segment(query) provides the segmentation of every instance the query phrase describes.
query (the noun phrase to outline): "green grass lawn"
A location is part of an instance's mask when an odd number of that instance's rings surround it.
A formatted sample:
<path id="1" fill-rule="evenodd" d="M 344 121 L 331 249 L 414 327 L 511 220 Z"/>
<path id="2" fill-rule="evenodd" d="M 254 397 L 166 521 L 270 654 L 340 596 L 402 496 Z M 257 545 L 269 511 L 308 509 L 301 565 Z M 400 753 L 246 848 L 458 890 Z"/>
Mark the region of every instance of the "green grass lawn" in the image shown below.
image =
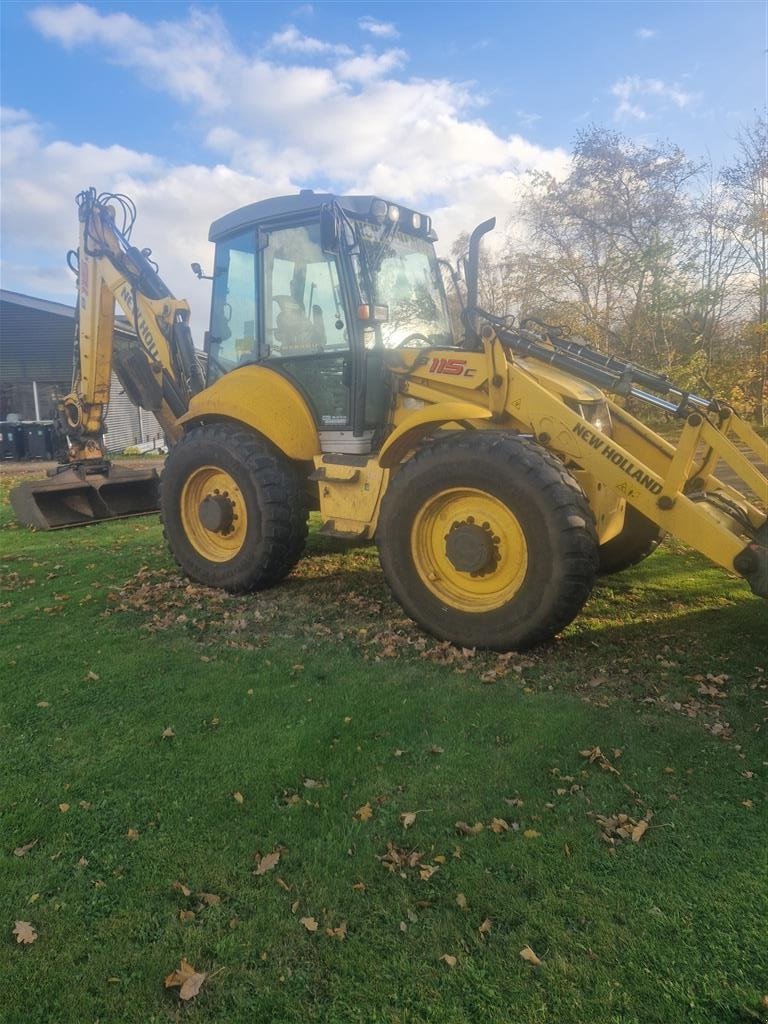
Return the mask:
<path id="1" fill-rule="evenodd" d="M 507 657 L 463 652 L 423 637 L 385 590 L 374 547 L 349 549 L 314 536 L 305 559 L 282 586 L 262 594 L 236 598 L 189 585 L 173 568 L 154 517 L 52 534 L 34 534 L 13 525 L 7 503 L 0 510 L 2 670 L 0 697 L 0 1020 L 4 1022 L 377 1022 L 617 1024 L 723 1023 L 766 1020 L 768 888 L 766 608 L 744 585 L 689 553 L 667 546 L 639 568 L 601 582 L 581 617 L 550 648 Z M 186 1003 L 163 982 L 183 958 L 207 976 L 196 998 Z M 621 814 L 650 825 L 637 843 L 608 831 Z M 17 944 L 13 927 L 29 921 L 39 937 L 30 945 Z M 279 852 L 277 865 L 258 875 L 260 857 Z M 543 962 L 535 967 L 519 956 L 528 945 Z M 418 812 L 406 831 L 400 815 Z"/>

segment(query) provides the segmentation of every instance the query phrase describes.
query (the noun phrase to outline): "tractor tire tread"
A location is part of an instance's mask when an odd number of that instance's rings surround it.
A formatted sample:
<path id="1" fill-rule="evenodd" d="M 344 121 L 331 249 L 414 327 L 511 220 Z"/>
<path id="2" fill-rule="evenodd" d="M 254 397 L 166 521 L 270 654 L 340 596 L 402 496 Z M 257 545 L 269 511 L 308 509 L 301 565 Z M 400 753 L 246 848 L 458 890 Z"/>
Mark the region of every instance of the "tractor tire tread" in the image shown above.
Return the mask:
<path id="1" fill-rule="evenodd" d="M 174 447 L 171 453 L 179 454 L 203 442 L 217 444 L 235 455 L 259 489 L 259 503 L 262 515 L 262 536 L 264 540 L 259 560 L 244 568 L 237 557 L 231 568 L 226 562 L 217 568 L 217 585 L 235 594 L 265 588 L 280 581 L 293 569 L 303 553 L 308 530 L 306 503 L 299 473 L 288 459 L 265 438 L 246 428 L 224 423 L 218 423 L 192 428 Z M 162 505 L 163 488 L 167 470 L 163 470 L 160 487 L 163 534 L 176 562 L 183 571 L 189 574 L 189 569 L 178 557 Z"/>
<path id="2" fill-rule="evenodd" d="M 449 451 L 452 462 L 462 455 L 497 465 L 500 460 L 527 479 L 532 488 L 541 493 L 543 506 L 550 509 L 559 524 L 562 580 L 556 599 L 542 620 L 527 631 L 523 640 L 514 645 L 520 650 L 550 639 L 574 619 L 591 593 L 597 570 L 597 539 L 593 515 L 584 493 L 559 459 L 533 441 L 511 432 L 494 431 L 486 433 L 466 432 L 423 444 L 396 474 L 383 500 L 378 534 L 382 565 L 390 587 L 409 613 L 413 615 L 414 605 L 404 595 L 402 586 L 390 567 L 387 552 L 393 543 L 398 526 L 396 512 L 403 490 L 407 490 L 408 482 L 431 464 L 441 462 Z M 509 646 L 492 642 L 477 645 L 502 650 Z M 431 632 L 441 635 L 434 627 Z"/>

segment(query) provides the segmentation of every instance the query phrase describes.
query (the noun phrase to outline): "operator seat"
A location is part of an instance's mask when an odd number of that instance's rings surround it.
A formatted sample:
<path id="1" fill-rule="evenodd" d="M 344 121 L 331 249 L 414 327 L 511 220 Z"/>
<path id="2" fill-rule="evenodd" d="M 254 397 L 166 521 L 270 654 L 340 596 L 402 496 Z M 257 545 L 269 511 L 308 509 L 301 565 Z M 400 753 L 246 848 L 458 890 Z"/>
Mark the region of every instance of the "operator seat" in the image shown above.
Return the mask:
<path id="1" fill-rule="evenodd" d="M 278 304 L 279 312 L 276 318 L 274 335 L 275 341 L 280 345 L 280 354 L 285 355 L 309 353 L 317 350 L 319 346 L 319 341 L 316 328 L 306 315 L 302 305 L 291 295 L 276 295 L 273 300 Z"/>

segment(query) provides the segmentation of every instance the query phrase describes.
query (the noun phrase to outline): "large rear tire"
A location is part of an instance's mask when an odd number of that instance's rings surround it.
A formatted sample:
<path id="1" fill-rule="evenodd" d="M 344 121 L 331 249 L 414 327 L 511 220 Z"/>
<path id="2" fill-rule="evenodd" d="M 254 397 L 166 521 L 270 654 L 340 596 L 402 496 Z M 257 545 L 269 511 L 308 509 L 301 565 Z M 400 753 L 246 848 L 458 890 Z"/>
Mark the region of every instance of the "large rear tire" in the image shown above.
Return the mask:
<path id="1" fill-rule="evenodd" d="M 266 588 L 286 576 L 302 555 L 307 532 L 307 512 L 299 473 L 290 461 L 264 439 L 246 429 L 231 424 L 220 423 L 194 428 L 170 451 L 161 479 L 161 514 L 165 536 L 174 558 L 185 573 L 196 582 L 237 592 Z"/>
<path id="2" fill-rule="evenodd" d="M 618 535 L 598 549 L 599 575 L 608 575 L 617 573 L 637 564 L 654 552 L 665 536 L 665 531 L 631 505 L 626 505 L 624 526 Z"/>
<path id="3" fill-rule="evenodd" d="M 381 563 L 388 583 L 404 610 L 430 634 L 463 646 L 499 650 L 524 649 L 550 639 L 574 619 L 592 591 L 597 567 L 597 543 L 592 514 L 583 492 L 557 459 L 533 442 L 508 432 L 460 433 L 424 446 L 395 474 L 384 497 L 377 534 Z"/>

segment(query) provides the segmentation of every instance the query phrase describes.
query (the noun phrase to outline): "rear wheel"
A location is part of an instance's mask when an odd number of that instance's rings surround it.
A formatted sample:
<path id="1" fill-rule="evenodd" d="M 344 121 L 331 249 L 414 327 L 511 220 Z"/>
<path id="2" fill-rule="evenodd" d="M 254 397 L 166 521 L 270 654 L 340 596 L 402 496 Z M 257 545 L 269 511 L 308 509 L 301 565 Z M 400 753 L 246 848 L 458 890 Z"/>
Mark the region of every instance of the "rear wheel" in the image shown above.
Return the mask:
<path id="1" fill-rule="evenodd" d="M 294 466 L 266 440 L 236 425 L 218 424 L 194 428 L 169 452 L 161 480 L 161 512 L 165 537 L 178 564 L 194 581 L 236 592 L 264 588 L 281 580 L 294 566 L 302 554 L 307 531 L 307 516 L 300 478 Z"/>
<path id="2" fill-rule="evenodd" d="M 581 489 L 558 460 L 535 444 L 511 433 L 462 433 L 431 444 L 416 453 L 393 478 L 384 497 L 377 536 L 382 566 L 392 591 L 407 613 L 431 634 L 464 646 L 505 650 L 526 648 L 551 638 L 577 615 L 593 587 L 597 561 L 597 543 L 591 511 Z"/>
<path id="3" fill-rule="evenodd" d="M 608 575 L 617 573 L 638 563 L 654 552 L 666 533 L 656 524 L 632 506 L 626 505 L 624 526 L 618 535 L 600 547 L 598 553 L 600 575 Z"/>

